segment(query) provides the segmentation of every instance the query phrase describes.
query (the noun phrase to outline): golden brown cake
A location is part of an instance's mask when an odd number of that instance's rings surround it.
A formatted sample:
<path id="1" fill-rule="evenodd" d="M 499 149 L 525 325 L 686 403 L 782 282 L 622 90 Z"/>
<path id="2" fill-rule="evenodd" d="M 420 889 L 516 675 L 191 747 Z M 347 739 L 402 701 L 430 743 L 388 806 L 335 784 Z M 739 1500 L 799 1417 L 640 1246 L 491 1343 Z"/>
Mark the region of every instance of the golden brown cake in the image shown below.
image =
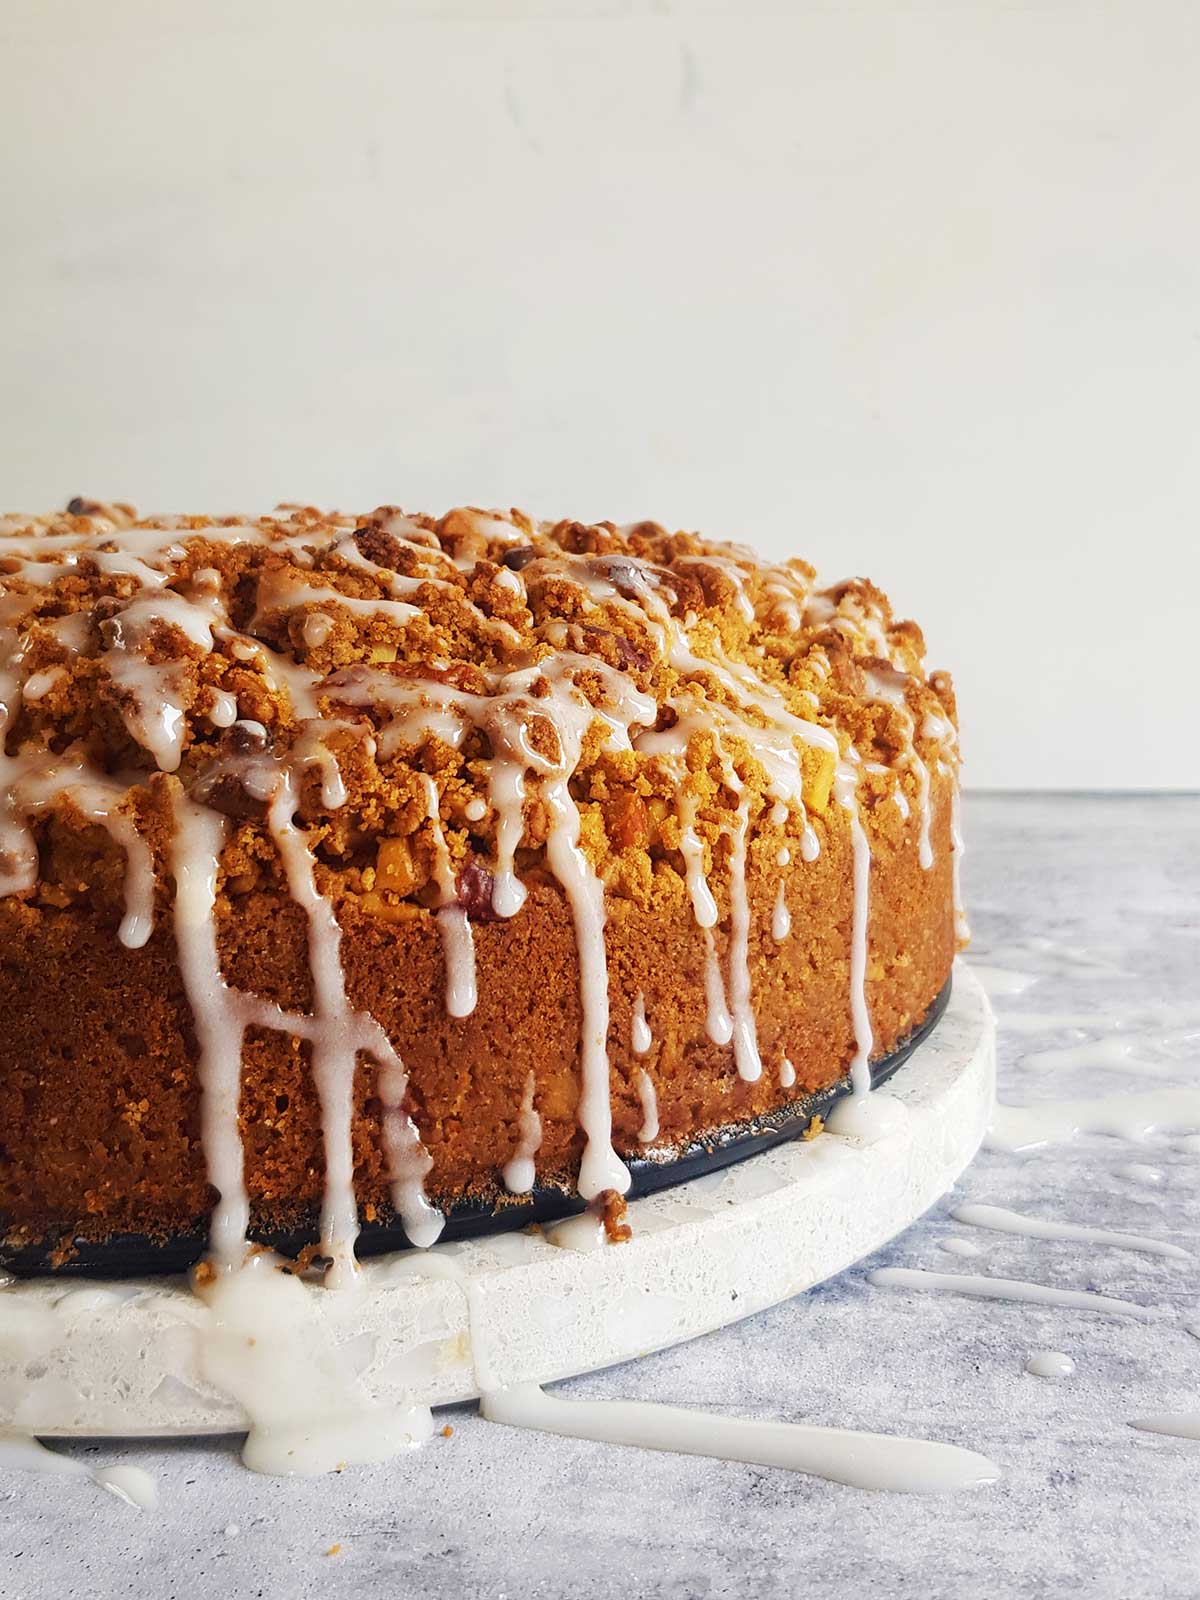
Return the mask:
<path id="1" fill-rule="evenodd" d="M 414 1244 L 433 1241 L 445 1208 L 559 1185 L 597 1202 L 627 1189 L 631 1157 L 660 1159 L 856 1074 L 911 1033 L 946 984 L 956 946 L 957 750 L 950 679 L 923 671 L 921 632 L 862 579 L 817 591 L 811 567 L 658 527 L 535 523 L 523 514 L 454 510 L 439 521 L 385 507 L 362 519 L 288 507 L 265 519 L 136 519 L 130 508 L 73 501 L 66 516 L 0 522 L 0 786 L 0 1228 L 12 1257 L 34 1244 L 68 1262 L 77 1242 L 119 1235 L 204 1237 L 218 1260 L 237 1261 L 248 1237 L 304 1229 L 334 1263 L 351 1262 L 359 1227 L 398 1217 Z"/>

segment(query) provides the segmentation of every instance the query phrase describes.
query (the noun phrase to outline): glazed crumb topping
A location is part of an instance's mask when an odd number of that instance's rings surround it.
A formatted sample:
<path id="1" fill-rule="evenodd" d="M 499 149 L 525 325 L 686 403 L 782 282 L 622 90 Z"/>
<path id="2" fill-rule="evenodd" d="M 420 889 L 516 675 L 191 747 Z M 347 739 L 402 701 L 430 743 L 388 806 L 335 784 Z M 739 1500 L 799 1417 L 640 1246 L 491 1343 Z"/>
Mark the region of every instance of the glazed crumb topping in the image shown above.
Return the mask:
<path id="1" fill-rule="evenodd" d="M 550 827 L 537 779 L 568 765 L 573 798 L 583 806 L 582 846 L 613 886 L 639 872 L 629 853 L 680 846 L 672 822 L 681 780 L 696 803 L 695 827 L 711 849 L 732 806 L 725 770 L 710 733 L 715 713 L 727 756 L 769 814 L 778 712 L 834 734 L 839 750 L 858 754 L 863 794 L 886 787 L 876 766 L 905 773 L 947 756 L 955 710 L 947 677 L 923 672 L 923 640 L 915 623 L 893 621 L 886 597 L 863 579 L 816 591 L 812 568 L 800 561 L 763 566 L 749 550 L 658 527 L 535 523 L 523 514 L 458 509 L 437 520 L 384 507 L 361 519 L 288 506 L 255 521 L 198 518 L 136 519 L 129 508 L 75 501 L 66 516 L 0 523 L 0 659 L 5 667 L 5 742 L 31 813 L 79 811 L 62 782 L 51 809 L 41 795 L 57 773 L 79 768 L 126 793 L 119 809 L 142 817 L 153 843 L 157 774 L 176 774 L 185 789 L 238 823 L 229 851 L 230 880 L 246 888 L 274 854 L 255 849 L 266 804 L 246 775 L 299 765 L 299 812 L 321 863 L 383 915 L 443 898 L 438 859 L 444 848 L 468 910 L 482 914 L 492 868 L 505 854 L 505 809 L 492 784 L 494 757 L 517 752 L 530 763 L 510 872 L 533 869 Z M 30 848 L 17 820 L 4 841 L 6 888 L 31 893 Z M 828 750 L 804 754 L 807 807 L 823 811 L 833 771 Z M 643 740 L 613 739 L 613 725 L 633 706 Z M 564 730 L 559 709 L 567 701 L 577 713 Z M 430 778 L 437 786 L 437 816 L 430 816 Z"/>

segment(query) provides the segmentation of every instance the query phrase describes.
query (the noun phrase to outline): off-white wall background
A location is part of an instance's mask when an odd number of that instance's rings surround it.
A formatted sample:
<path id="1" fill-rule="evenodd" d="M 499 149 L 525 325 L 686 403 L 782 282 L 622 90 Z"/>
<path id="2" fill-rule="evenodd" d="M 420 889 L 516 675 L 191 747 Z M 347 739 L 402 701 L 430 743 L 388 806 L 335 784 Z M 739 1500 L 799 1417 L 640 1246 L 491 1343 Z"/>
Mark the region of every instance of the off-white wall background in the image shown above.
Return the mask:
<path id="1" fill-rule="evenodd" d="M 464 501 L 591 518 L 647 516 L 815 559 L 830 577 L 866 571 L 924 624 L 934 660 L 956 671 L 975 786 L 1200 786 L 1195 669 L 1200 601 L 1200 8 L 1190 3 L 694 4 L 262 0 L 5 0 L 0 13 L 0 503 L 39 510 L 80 491 L 158 510 L 262 509 L 285 497 L 362 509 L 386 500 L 433 511 Z"/>

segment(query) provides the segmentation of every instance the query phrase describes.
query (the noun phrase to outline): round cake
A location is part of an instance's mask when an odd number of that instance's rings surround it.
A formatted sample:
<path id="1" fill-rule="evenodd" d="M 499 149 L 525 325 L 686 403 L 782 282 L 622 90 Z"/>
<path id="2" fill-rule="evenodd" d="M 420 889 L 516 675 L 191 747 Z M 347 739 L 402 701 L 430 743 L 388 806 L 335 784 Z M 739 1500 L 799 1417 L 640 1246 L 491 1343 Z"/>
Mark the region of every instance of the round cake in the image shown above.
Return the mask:
<path id="1" fill-rule="evenodd" d="M 457 1207 L 502 1217 L 533 1191 L 577 1197 L 617 1216 L 633 1162 L 661 1163 L 806 1100 L 896 1050 L 931 1013 L 960 943 L 957 720 L 949 677 L 924 671 L 922 633 L 864 579 L 818 589 L 805 562 L 765 565 L 750 550 L 649 524 L 538 523 L 523 514 L 458 509 L 437 520 L 384 507 L 363 518 L 286 506 L 264 519 L 137 518 L 129 507 L 73 501 L 64 516 L 0 521 L 0 1131 L 0 1260 L 67 1268 L 85 1247 L 132 1236 L 237 1265 L 251 1241 L 285 1235 L 345 1272 L 364 1236 L 431 1244 Z"/>

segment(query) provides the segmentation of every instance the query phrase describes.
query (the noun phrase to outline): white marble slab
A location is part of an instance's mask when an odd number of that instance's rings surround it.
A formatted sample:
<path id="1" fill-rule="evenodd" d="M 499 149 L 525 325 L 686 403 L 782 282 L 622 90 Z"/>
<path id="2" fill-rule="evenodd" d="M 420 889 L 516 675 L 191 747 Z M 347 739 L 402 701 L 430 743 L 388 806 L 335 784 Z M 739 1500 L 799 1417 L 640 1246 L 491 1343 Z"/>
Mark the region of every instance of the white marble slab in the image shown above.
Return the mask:
<path id="1" fill-rule="evenodd" d="M 983 1152 L 951 1197 L 872 1259 L 811 1293 L 703 1339 L 563 1386 L 568 1394 L 641 1398 L 942 1438 L 980 1450 L 1004 1465 L 1006 1480 L 994 1489 L 932 1500 L 865 1494 L 787 1473 L 520 1433 L 481 1422 L 469 1406 L 446 1413 L 456 1432 L 411 1458 L 333 1478 L 290 1482 L 257 1478 L 240 1467 L 234 1443 L 63 1446 L 91 1462 L 137 1462 L 159 1476 L 162 1508 L 140 1514 L 82 1481 L 13 1475 L 0 1478 L 0 1593 L 15 1600 L 76 1594 L 342 1596 L 655 1596 L 855 1597 L 873 1592 L 931 1600 L 1067 1594 L 1194 1600 L 1200 1588 L 1200 1444 L 1133 1432 L 1130 1417 L 1198 1406 L 1200 1343 L 1180 1323 L 1200 1316 L 1200 1280 L 1188 1262 L 969 1230 L 948 1220 L 948 1207 L 965 1199 L 1192 1244 L 1200 1238 L 1200 1154 L 1159 1136 L 1140 1148 L 1092 1135 L 1064 1148 L 1018 1156 Z M 1141 1054 L 1176 1083 L 1200 1078 L 1200 799 L 1002 797 L 970 801 L 967 880 L 981 963 L 1038 975 L 1022 994 L 1000 996 L 1002 1097 L 1078 1094 L 1091 1076 L 1086 1068 L 1020 1065 L 1023 1052 L 1073 1042 L 1069 1032 L 1005 1032 L 1004 1019 L 1056 1012 L 1079 1014 L 1100 1035 L 1134 1004 L 1194 1002 L 1199 1021 L 1166 1041 L 1143 1029 Z M 881 1264 L 983 1272 L 1096 1291 L 1164 1308 L 1152 1323 L 873 1288 L 866 1273 Z M 1062 1383 L 1024 1375 L 1024 1359 L 1038 1347 L 1071 1353 L 1079 1370 Z M 950 1234 L 969 1234 L 985 1253 L 965 1262 L 938 1248 Z M 1140 1069 L 1124 1067 L 1094 1078 L 1105 1088 L 1130 1086 Z M 1162 1173 L 1158 1184 L 1124 1172 L 1132 1162 Z"/>

